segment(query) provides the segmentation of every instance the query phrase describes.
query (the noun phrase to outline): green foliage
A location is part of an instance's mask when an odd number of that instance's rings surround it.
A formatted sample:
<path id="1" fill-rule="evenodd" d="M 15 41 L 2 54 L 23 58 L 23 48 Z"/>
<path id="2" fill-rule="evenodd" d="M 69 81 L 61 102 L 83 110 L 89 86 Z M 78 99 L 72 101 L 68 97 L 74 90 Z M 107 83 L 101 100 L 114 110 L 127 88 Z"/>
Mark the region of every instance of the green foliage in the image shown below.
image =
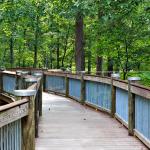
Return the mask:
<path id="1" fill-rule="evenodd" d="M 128 73 L 129 78 L 130 77 L 134 77 L 137 76 L 141 78 L 141 79 L 140 83 L 146 86 L 149 86 L 150 88 L 150 72 L 146 71 L 148 72 L 132 72 Z"/>
<path id="2" fill-rule="evenodd" d="M 96 63 L 96 59 L 98 56 L 104 58 L 103 66 L 103 70 L 107 70 L 107 59 L 110 58 L 113 60 L 114 71 L 123 71 L 123 76 L 127 78 L 127 73 L 132 71 L 146 71 L 150 70 L 150 41 L 149 37 L 150 29 L 149 25 L 150 23 L 150 12 L 149 10 L 150 2 L 146 0 L 135 0 L 137 1 L 129 0 L 127 1 L 119 0 L 54 0 L 50 1 L 46 0 L 14 0 L 10 1 L 1 1 L 0 6 L 0 66 L 11 67 L 20 66 L 34 66 L 35 51 L 37 50 L 37 67 L 56 68 L 57 66 L 57 55 L 59 50 L 59 63 L 60 67 L 65 68 L 70 67 L 75 70 L 74 52 L 75 46 L 75 20 L 79 11 L 84 17 L 84 24 L 85 46 L 84 46 L 86 57 L 86 69 L 89 58 L 89 51 L 91 54 L 91 68 L 95 73 Z M 137 75 L 142 76 L 143 82 L 147 84 L 149 74 L 142 73 Z"/>

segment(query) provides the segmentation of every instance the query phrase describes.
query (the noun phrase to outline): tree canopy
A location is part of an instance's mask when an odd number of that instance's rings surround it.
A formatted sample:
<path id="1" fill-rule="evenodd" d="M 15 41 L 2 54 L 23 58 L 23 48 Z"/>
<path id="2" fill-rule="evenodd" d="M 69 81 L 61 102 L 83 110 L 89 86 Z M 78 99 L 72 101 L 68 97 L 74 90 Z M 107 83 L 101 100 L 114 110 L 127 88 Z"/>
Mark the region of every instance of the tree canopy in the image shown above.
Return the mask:
<path id="1" fill-rule="evenodd" d="M 127 74 L 129 71 L 148 71 L 150 67 L 150 40 L 149 36 L 150 30 L 150 0 L 130 0 L 126 1 L 122 0 L 53 0 L 50 1 L 46 0 L 1 0 L 0 5 L 0 66 L 11 67 L 38 67 L 54 69 L 55 68 L 69 68 L 80 71 L 85 70 L 90 73 L 92 72 L 111 71 L 122 71 L 125 79 Z"/>

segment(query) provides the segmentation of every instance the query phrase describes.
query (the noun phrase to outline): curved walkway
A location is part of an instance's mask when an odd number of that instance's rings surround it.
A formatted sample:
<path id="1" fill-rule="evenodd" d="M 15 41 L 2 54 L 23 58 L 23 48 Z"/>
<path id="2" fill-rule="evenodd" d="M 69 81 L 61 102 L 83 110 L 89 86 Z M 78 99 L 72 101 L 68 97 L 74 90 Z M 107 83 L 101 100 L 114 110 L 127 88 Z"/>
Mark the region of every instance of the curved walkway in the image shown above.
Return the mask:
<path id="1" fill-rule="evenodd" d="M 89 108 L 82 106 L 76 102 L 73 101 L 66 98 L 54 95 L 43 93 L 43 116 L 40 121 L 39 128 L 39 137 L 36 141 L 36 150 L 148 150 L 138 139 L 134 137 L 128 136 L 128 132 L 119 122 L 112 118 L 108 115 L 100 112 L 97 112 Z"/>

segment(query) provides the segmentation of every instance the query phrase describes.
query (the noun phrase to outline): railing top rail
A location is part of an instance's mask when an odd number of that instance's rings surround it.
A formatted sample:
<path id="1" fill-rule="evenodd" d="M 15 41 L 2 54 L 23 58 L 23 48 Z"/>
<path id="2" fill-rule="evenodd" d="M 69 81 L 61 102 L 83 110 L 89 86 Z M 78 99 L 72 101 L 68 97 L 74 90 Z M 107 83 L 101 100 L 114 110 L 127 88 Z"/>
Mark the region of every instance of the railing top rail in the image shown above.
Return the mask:
<path id="1" fill-rule="evenodd" d="M 150 99 L 150 88 L 139 84 L 137 83 L 131 83 L 131 88 L 132 92 L 140 96 L 141 95 L 143 97 Z M 103 77 L 96 75 L 94 75 L 84 74 L 84 80 L 90 81 L 99 82 L 107 84 L 111 84 L 112 81 L 111 80 L 112 78 L 110 77 Z M 48 71 L 43 73 L 46 75 L 59 76 L 67 77 L 75 79 L 81 79 L 81 74 L 64 72 Z M 117 79 L 113 78 L 113 84 L 115 86 L 124 90 L 128 91 L 128 81 L 126 80 Z"/>
<path id="2" fill-rule="evenodd" d="M 29 102 L 29 99 L 27 98 L 26 98 L 13 102 L 12 103 L 1 106 L 0 107 L 0 112 L 5 111 L 9 109 L 13 108 L 17 106 L 19 106 L 28 102 Z"/>
<path id="3" fill-rule="evenodd" d="M 7 70 L 12 71 L 20 70 L 24 70 L 37 71 L 46 71 L 47 69 L 36 68 L 28 67 L 19 67 L 17 68 L 7 68 Z"/>
<path id="4" fill-rule="evenodd" d="M 147 87 L 143 85 L 136 83 L 131 83 L 132 88 L 133 86 L 136 87 L 140 88 L 144 90 L 146 90 L 150 92 L 150 87 Z"/>
<path id="5" fill-rule="evenodd" d="M 29 98 L 27 97 L 26 97 L 22 99 L 17 101 L 12 102 L 12 103 L 1 106 L 0 107 L 0 112 L 7 110 L 12 108 L 23 104 L 29 102 Z M 34 89 L 38 90 L 40 85 L 40 78 L 38 78 L 37 83 L 32 84 L 32 85 L 27 88 L 29 90 L 34 90 Z M 14 75 L 13 76 L 15 75 L 16 77 L 16 73 L 9 71 L 3 71 L 2 73 L 10 75 Z M 30 78 L 34 76 L 28 75 L 27 74 L 26 78 Z M 17 99 L 15 97 L 12 99 Z M 10 96 L 9 96 L 9 97 L 13 98 Z M 19 74 L 18 76 L 20 76 Z M 3 94 L 2 92 L 1 94 Z"/>
<path id="6" fill-rule="evenodd" d="M 0 71 L 1 74 L 4 74 L 12 76 L 17 76 L 16 73 L 17 72 L 9 71 Z"/>

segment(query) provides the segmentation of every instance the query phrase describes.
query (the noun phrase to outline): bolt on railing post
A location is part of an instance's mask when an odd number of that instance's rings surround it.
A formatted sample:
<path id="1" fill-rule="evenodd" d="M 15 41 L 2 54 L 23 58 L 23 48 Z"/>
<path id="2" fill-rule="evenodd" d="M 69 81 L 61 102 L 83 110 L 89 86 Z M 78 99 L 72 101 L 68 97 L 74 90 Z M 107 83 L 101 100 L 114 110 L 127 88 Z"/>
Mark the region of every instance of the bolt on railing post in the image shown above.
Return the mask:
<path id="1" fill-rule="evenodd" d="M 135 121 L 135 94 L 132 93 L 131 88 L 131 84 L 137 82 L 135 81 L 139 81 L 141 79 L 138 77 L 131 77 L 129 78 L 128 79 L 128 131 L 129 135 L 132 135 L 130 136 L 134 135 Z"/>
<path id="2" fill-rule="evenodd" d="M 121 76 L 117 73 L 118 74 L 112 74 L 111 77 L 111 116 L 114 117 L 115 117 L 116 109 L 116 88 L 113 84 L 113 80 L 115 79 L 119 79 L 120 77 Z"/>
<path id="3" fill-rule="evenodd" d="M 85 71 L 81 72 L 81 95 L 80 100 L 81 104 L 84 104 L 85 102 L 85 83 L 84 76 L 85 72 L 83 72 Z"/>
<path id="4" fill-rule="evenodd" d="M 65 82 L 66 86 L 65 84 L 66 89 L 65 96 L 68 97 L 69 97 L 69 79 L 66 73 L 65 80 Z"/>

